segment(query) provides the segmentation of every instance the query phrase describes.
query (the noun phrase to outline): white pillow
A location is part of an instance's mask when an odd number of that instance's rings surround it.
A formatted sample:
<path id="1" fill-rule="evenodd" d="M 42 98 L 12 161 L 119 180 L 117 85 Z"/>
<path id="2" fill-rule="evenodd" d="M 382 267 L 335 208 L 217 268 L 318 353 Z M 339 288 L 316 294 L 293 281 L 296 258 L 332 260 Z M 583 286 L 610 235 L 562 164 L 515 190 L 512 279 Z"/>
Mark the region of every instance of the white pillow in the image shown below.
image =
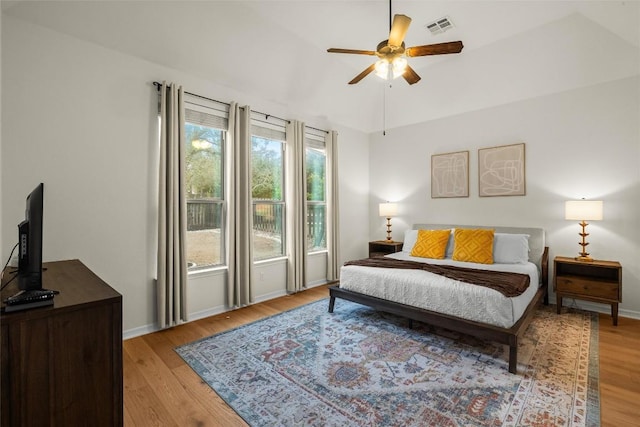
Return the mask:
<path id="1" fill-rule="evenodd" d="M 445 258 L 452 258 L 454 250 L 455 241 L 454 240 L 455 229 L 451 229 L 451 233 L 449 237 L 449 241 L 448 241 L 445 254 Z"/>
<path id="2" fill-rule="evenodd" d="M 418 230 L 410 229 L 405 231 L 405 233 L 402 251 L 405 252 L 411 252 L 417 240 L 417 238 Z"/>
<path id="3" fill-rule="evenodd" d="M 493 253 L 494 263 L 511 264 L 524 264 L 528 262 L 529 256 L 529 235 L 524 234 L 494 233 L 494 242 Z"/>

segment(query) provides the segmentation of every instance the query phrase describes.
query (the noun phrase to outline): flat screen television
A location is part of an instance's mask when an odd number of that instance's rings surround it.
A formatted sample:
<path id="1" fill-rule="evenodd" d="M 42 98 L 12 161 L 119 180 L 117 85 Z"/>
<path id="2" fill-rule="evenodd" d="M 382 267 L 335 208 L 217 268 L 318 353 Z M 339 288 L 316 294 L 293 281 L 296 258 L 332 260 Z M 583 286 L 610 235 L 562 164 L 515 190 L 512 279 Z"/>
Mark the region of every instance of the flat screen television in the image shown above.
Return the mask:
<path id="1" fill-rule="evenodd" d="M 27 197 L 26 201 L 25 220 L 19 224 L 19 240 L 18 269 L 18 289 L 26 291 L 42 289 L 42 269 L 43 235 L 43 183 L 40 183 Z"/>

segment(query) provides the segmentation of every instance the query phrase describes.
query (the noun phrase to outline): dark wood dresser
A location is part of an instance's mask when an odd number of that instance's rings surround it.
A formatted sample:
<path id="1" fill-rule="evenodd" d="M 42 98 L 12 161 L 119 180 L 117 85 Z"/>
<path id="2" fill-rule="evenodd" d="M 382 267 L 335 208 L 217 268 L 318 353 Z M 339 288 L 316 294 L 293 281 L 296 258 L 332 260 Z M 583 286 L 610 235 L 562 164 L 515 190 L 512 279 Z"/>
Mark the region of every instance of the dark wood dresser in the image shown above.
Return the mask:
<path id="1" fill-rule="evenodd" d="M 7 426 L 123 426 L 122 305 L 122 296 L 103 281 L 78 260 L 47 263 L 43 264 L 43 288 L 59 291 L 52 306 L 5 313 L 3 302 L 0 320 L 1 337 L 1 425 Z M 15 280 L 2 290 L 2 301 L 17 292 Z"/>

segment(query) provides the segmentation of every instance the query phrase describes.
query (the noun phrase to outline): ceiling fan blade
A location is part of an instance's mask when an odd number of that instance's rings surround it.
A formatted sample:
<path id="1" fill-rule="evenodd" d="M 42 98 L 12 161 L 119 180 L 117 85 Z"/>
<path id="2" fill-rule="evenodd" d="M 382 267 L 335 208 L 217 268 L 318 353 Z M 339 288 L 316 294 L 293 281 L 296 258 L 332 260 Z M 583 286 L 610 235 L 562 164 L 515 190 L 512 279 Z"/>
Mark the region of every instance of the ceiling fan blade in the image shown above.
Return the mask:
<path id="1" fill-rule="evenodd" d="M 354 54 L 371 55 L 375 55 L 376 53 L 375 51 L 361 50 L 347 49 L 333 48 L 329 48 L 326 52 L 333 53 L 337 53 Z"/>
<path id="2" fill-rule="evenodd" d="M 411 85 L 416 83 L 422 78 L 408 65 L 407 65 L 404 73 L 403 74 L 404 79 Z"/>
<path id="3" fill-rule="evenodd" d="M 394 17 L 392 26 L 390 32 L 388 41 L 388 45 L 393 46 L 400 47 L 402 44 L 411 22 L 411 18 L 405 15 L 397 14 Z"/>
<path id="4" fill-rule="evenodd" d="M 460 41 L 451 42 L 411 47 L 406 49 L 405 52 L 406 56 L 411 57 L 447 54 L 460 53 L 463 48 L 463 43 Z"/>
<path id="5" fill-rule="evenodd" d="M 371 64 L 370 66 L 351 80 L 348 84 L 355 84 L 357 83 L 369 74 L 375 69 L 375 64 Z"/>

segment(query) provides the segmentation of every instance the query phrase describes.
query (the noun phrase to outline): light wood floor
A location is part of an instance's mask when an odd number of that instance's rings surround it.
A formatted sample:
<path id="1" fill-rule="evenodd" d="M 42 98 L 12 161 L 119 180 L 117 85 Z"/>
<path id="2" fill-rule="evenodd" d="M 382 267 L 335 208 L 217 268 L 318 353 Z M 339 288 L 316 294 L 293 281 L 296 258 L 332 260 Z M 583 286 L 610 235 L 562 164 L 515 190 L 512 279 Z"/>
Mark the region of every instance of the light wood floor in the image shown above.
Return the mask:
<path id="1" fill-rule="evenodd" d="M 329 296 L 326 287 L 318 287 L 293 295 L 283 297 L 166 330 L 124 341 L 124 420 L 126 426 L 230 426 L 247 426 L 199 377 L 173 350 L 177 346 Z M 617 327 L 613 327 L 610 316 L 600 315 L 599 343 L 601 410 L 601 427 L 640 426 L 640 321 L 621 317 Z"/>

